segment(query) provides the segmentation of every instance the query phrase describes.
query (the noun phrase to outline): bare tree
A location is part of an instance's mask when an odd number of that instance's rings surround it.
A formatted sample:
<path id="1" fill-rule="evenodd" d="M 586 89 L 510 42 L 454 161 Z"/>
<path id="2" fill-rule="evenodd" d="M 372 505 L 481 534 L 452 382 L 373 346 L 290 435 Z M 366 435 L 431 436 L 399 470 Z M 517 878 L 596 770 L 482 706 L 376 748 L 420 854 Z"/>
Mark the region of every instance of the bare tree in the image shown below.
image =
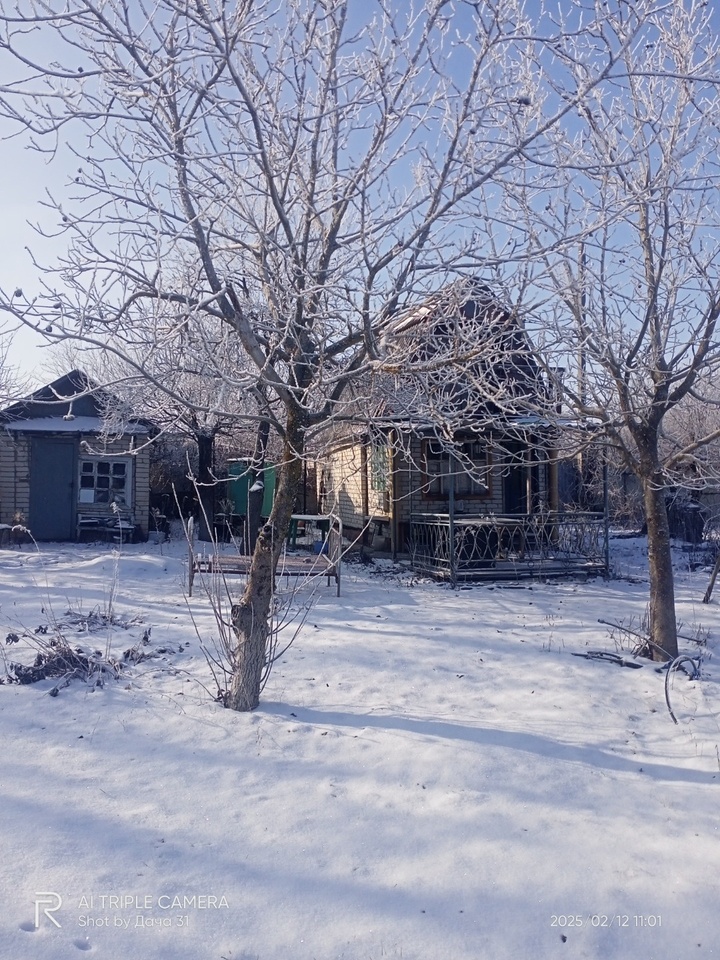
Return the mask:
<path id="1" fill-rule="evenodd" d="M 709 466 L 701 451 L 720 434 L 716 418 L 695 417 L 693 432 L 680 412 L 705 407 L 708 389 L 720 361 L 716 324 L 720 313 L 720 216 L 718 47 L 704 4 L 666 4 L 640 42 L 622 51 L 622 75 L 615 85 L 596 89 L 555 129 L 546 153 L 531 157 L 534 185 L 517 190 L 511 201 L 514 216 L 522 218 L 537 255 L 537 270 L 531 277 L 536 313 L 548 322 L 548 368 L 568 367 L 563 386 L 565 405 L 582 420 L 585 442 L 594 436 L 609 444 L 640 483 L 648 534 L 651 639 L 656 658 L 675 657 L 678 651 L 669 527 L 665 499 L 668 488 L 677 482 L 701 484 Z M 564 50 L 580 76 L 606 55 L 606 43 L 586 34 Z M 539 288 L 548 296 L 538 307 Z"/>
<path id="2" fill-rule="evenodd" d="M 173 306 L 162 300 L 138 328 L 122 353 L 102 347 L 89 347 L 81 341 L 65 340 L 58 345 L 48 367 L 60 375 L 79 367 L 97 384 L 113 385 L 112 392 L 107 394 L 106 424 L 109 430 L 123 431 L 125 423 L 140 412 L 153 422 L 158 431 L 148 442 L 154 442 L 165 434 L 185 436 L 196 448 L 198 455 L 185 465 L 195 487 L 199 504 L 198 528 L 200 540 L 211 540 L 218 479 L 214 470 L 216 440 L 232 435 L 234 443 L 249 453 L 257 444 L 258 425 L 262 425 L 263 437 L 269 428 L 267 404 L 262 402 L 259 389 L 248 390 L 248 359 L 239 340 L 229 326 L 216 318 L 206 316 L 196 317 L 192 324 L 184 323 Z"/>
<path id="3" fill-rule="evenodd" d="M 192 469 L 192 479 L 196 487 L 200 510 L 198 527 L 201 540 L 211 539 L 218 481 L 215 469 L 216 440 L 231 436 L 248 452 L 255 446 L 258 427 L 268 425 L 268 413 L 259 387 L 249 388 L 248 359 L 238 338 L 227 324 L 212 317 L 196 318 L 192 325 L 178 324 L 177 313 L 168 314 L 168 304 L 162 304 L 163 309 L 155 312 L 137 332 L 145 337 L 133 345 L 126 359 L 104 350 L 82 351 L 85 366 L 96 381 L 115 384 L 115 396 L 120 400 L 116 414 L 121 419 L 125 410 L 140 410 L 156 424 L 161 431 L 185 435 L 197 447 L 197 468 Z"/>
<path id="4" fill-rule="evenodd" d="M 70 246 L 55 273 L 45 273 L 43 292 L 30 298 L 2 296 L 1 308 L 57 338 L 71 336 L 126 356 L 151 315 L 174 307 L 177 325 L 187 327 L 208 316 L 228 326 L 253 366 L 228 381 L 233 390 L 261 391 L 283 444 L 278 487 L 271 519 L 258 538 L 244 596 L 233 612 L 237 643 L 229 705 L 242 711 L 256 707 L 266 645 L 273 574 L 302 480 L 302 464 L 308 433 L 346 415 L 347 385 L 384 366 L 381 339 L 389 319 L 463 271 L 487 271 L 512 257 L 516 238 L 479 214 L 481 198 L 491 213 L 534 143 L 540 149 L 558 122 L 622 69 L 623 57 L 657 15 L 654 1 L 576 4 L 573 24 L 530 23 L 519 0 L 429 0 L 416 6 L 372 0 L 359 6 L 343 0 L 239 0 L 234 4 L 156 0 L 151 6 L 128 0 L 27 0 L 22 13 L 2 13 L 4 59 L 13 58 L 14 81 L 0 89 L 3 111 L 74 170 L 66 195 L 48 197 Z M 604 49 L 586 69 L 561 54 L 581 26 Z M 181 283 L 185 263 L 195 265 L 197 282 Z M 549 68 L 560 95 L 543 78 Z M 362 388 L 351 391 L 354 411 Z"/>
<path id="5" fill-rule="evenodd" d="M 0 405 L 4 406 L 18 400 L 27 394 L 31 388 L 31 382 L 27 373 L 18 369 L 11 361 L 14 331 L 8 330 L 0 333 Z"/>

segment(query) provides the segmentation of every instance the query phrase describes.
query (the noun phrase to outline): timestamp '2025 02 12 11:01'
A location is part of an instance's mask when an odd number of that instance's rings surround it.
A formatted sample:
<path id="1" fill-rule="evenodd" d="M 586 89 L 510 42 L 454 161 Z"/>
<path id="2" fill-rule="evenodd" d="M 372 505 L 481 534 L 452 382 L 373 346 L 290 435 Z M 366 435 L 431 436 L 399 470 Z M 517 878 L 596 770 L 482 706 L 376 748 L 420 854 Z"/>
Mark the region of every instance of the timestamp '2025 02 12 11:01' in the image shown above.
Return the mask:
<path id="1" fill-rule="evenodd" d="M 658 928 L 662 926 L 662 919 L 660 915 L 628 914 L 597 914 L 587 915 L 557 914 L 550 917 L 552 927 L 571 928 L 579 928 L 587 926 L 598 928 L 599 927 L 644 928 Z"/>

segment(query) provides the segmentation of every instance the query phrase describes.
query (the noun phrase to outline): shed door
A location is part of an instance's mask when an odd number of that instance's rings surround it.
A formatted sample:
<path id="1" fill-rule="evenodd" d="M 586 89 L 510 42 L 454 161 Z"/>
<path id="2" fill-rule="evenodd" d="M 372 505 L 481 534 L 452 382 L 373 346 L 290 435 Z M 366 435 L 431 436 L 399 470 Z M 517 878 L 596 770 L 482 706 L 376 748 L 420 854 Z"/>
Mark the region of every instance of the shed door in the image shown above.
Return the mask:
<path id="1" fill-rule="evenodd" d="M 75 532 L 75 496 L 76 446 L 74 441 L 59 438 L 33 437 L 31 446 L 29 527 L 35 540 L 73 540 Z"/>

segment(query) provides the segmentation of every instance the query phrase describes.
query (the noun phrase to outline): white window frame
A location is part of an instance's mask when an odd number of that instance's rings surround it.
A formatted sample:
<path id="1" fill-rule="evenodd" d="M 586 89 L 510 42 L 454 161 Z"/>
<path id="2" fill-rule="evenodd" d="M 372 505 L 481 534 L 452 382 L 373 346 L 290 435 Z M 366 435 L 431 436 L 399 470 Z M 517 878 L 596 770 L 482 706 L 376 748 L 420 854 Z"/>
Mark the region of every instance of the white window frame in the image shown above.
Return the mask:
<path id="1" fill-rule="evenodd" d="M 78 471 L 78 506 L 100 506 L 110 508 L 112 503 L 132 509 L 133 505 L 133 488 L 132 457 L 99 456 L 80 456 Z M 124 465 L 124 488 L 120 499 L 113 493 L 120 489 L 119 485 L 113 483 L 113 478 L 118 479 L 120 475 L 116 465 Z M 98 491 L 104 491 L 104 485 L 98 486 L 98 478 L 108 477 L 107 499 L 102 498 L 98 499 Z M 98 470 L 100 464 L 108 464 L 108 472 Z M 82 482 L 90 477 L 94 478 L 92 486 Z M 86 469 L 85 465 L 93 465 L 92 473 Z M 92 499 L 88 496 L 92 491 Z"/>

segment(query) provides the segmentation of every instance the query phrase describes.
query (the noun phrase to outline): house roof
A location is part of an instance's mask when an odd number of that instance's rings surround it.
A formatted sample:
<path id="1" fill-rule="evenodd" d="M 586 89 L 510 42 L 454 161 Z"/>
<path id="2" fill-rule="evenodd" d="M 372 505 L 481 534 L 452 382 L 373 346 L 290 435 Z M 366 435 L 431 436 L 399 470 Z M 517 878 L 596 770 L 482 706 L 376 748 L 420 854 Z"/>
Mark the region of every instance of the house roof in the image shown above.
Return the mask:
<path id="1" fill-rule="evenodd" d="M 317 442 L 318 449 L 329 449 L 359 440 L 374 432 L 395 428 L 421 436 L 449 439 L 456 435 L 485 434 L 495 429 L 509 437 L 526 438 L 528 433 L 554 431 L 558 424 L 550 391 L 521 318 L 499 301 L 487 285 L 473 279 L 460 280 L 427 298 L 424 302 L 393 317 L 381 327 L 385 361 L 370 376 L 351 383 L 343 400 L 344 412 Z"/>
<path id="2" fill-rule="evenodd" d="M 76 369 L 35 391 L 28 397 L 15 402 L 0 413 L 0 423 L 6 430 L 24 432 L 100 433 L 108 432 L 109 419 L 108 414 L 117 403 L 116 399 L 92 380 L 82 371 Z M 109 432 L 132 434 L 150 433 L 153 428 L 152 422 L 144 418 L 131 416 L 123 420 L 122 427 L 116 430 L 111 428 Z"/>
<path id="3" fill-rule="evenodd" d="M 24 420 L 9 421 L 4 424 L 4 428 L 9 431 L 22 432 L 50 432 L 75 433 L 103 433 L 107 426 L 107 421 L 97 417 L 82 416 L 76 417 L 72 413 L 69 418 L 65 416 L 58 416 L 40 417 Z M 137 421 L 130 421 L 123 425 L 123 434 L 150 434 L 151 428 L 148 424 Z"/>
<path id="4" fill-rule="evenodd" d="M 386 324 L 383 334 L 387 374 L 378 376 L 373 392 L 380 415 L 392 420 L 409 418 L 435 426 L 443 421 L 470 426 L 479 421 L 500 420 L 506 425 L 527 417 L 542 417 L 548 411 L 549 391 L 522 319 L 498 300 L 487 285 L 474 279 L 462 279 L 434 294 L 421 304 L 398 315 Z"/>
<path id="5" fill-rule="evenodd" d="M 444 368 L 465 376 L 474 375 L 494 386 L 513 384 L 515 392 L 544 393 L 545 388 L 533 347 L 521 318 L 497 298 L 486 284 L 471 278 L 463 278 L 434 294 L 420 305 L 405 311 L 388 322 L 382 335 L 387 357 L 398 360 L 402 372 L 416 366 L 426 372 Z"/>
<path id="6" fill-rule="evenodd" d="M 509 313 L 485 283 L 477 279 L 464 277 L 429 295 L 422 303 L 405 309 L 391 317 L 385 324 L 386 334 L 397 335 L 418 328 L 425 328 L 429 322 L 434 322 L 439 317 L 446 317 L 460 314 L 469 303 L 475 304 L 486 315 L 493 312 L 499 315 Z"/>

